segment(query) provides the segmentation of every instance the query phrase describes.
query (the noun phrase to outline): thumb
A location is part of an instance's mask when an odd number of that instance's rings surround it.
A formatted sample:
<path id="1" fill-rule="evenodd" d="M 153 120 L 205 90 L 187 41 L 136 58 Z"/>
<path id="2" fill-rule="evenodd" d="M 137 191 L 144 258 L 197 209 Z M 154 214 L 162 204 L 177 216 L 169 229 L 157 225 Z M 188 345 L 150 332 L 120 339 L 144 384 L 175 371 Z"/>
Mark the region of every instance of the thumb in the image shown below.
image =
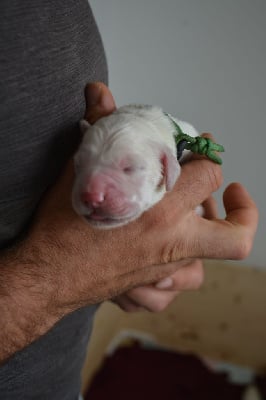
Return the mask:
<path id="1" fill-rule="evenodd" d="M 92 83 L 86 84 L 85 91 L 86 109 L 84 118 L 90 123 L 93 124 L 100 118 L 108 115 L 112 113 L 116 108 L 115 102 L 112 95 L 110 90 L 104 83 L 100 82 L 96 82 Z"/>
<path id="2" fill-rule="evenodd" d="M 89 123 L 93 124 L 100 118 L 107 115 L 111 114 L 115 110 L 116 106 L 112 95 L 109 89 L 104 83 L 100 82 L 86 84 L 85 91 L 86 109 L 84 117 Z M 74 172 L 74 168 L 73 159 L 71 158 L 66 165 L 64 172 L 58 182 L 57 187 L 57 193 L 58 199 L 64 198 L 66 189 L 71 190 L 73 183 L 75 173 Z M 67 198 L 69 204 L 71 199 Z"/>
<path id="3" fill-rule="evenodd" d="M 84 118 L 91 124 L 95 123 L 98 119 L 104 116 L 111 114 L 116 108 L 114 100 L 112 95 L 110 91 L 106 85 L 100 82 L 96 82 L 94 83 L 90 83 L 86 85 L 85 90 L 86 110 Z M 54 207 L 54 205 L 63 203 L 64 199 L 68 207 L 72 209 L 70 196 L 66 196 L 66 192 L 71 192 L 73 184 L 75 174 L 74 169 L 73 159 L 71 158 L 67 163 L 65 167 L 64 172 L 61 176 L 56 185 L 55 189 L 51 191 L 51 195 L 47 197 L 47 202 L 51 203 L 50 207 Z"/>

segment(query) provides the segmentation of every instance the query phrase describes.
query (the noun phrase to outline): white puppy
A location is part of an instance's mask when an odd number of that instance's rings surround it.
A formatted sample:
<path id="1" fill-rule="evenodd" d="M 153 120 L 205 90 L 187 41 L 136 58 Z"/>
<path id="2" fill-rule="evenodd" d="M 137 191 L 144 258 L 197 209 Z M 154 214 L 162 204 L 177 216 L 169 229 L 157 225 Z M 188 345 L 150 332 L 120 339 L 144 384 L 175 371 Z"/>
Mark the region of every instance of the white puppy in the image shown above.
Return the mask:
<path id="1" fill-rule="evenodd" d="M 93 126 L 83 119 L 80 124 L 81 130 L 84 136 L 81 144 L 74 158 L 76 173 L 76 177 L 73 189 L 72 200 L 74 210 L 80 215 L 86 218 L 89 223 L 100 228 L 111 228 L 123 225 L 137 218 L 145 211 L 161 200 L 166 191 L 171 190 L 180 174 L 180 165 L 177 159 L 177 152 L 174 136 L 176 132 L 172 117 L 167 116 L 159 107 L 138 105 L 128 105 L 120 108 L 109 116 L 101 118 Z M 198 136 L 197 132 L 190 124 L 174 119 L 183 131 L 191 136 Z"/>

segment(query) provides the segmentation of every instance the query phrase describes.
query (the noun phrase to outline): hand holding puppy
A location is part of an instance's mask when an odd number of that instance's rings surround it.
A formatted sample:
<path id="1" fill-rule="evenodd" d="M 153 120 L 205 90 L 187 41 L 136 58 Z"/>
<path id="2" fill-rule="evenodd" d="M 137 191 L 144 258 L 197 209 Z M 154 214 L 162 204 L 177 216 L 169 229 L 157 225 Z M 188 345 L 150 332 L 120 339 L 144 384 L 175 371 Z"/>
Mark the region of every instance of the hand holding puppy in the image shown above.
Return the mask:
<path id="1" fill-rule="evenodd" d="M 215 213 L 215 204 L 211 198 L 211 194 L 218 189 L 222 181 L 221 167 L 203 158 L 197 158 L 183 165 L 182 173 L 171 191 L 166 193 L 162 200 L 131 223 L 113 229 L 103 230 L 91 226 L 74 211 L 71 202 L 71 195 L 74 179 L 73 161 L 69 162 L 63 174 L 54 187 L 45 196 L 40 205 L 26 239 L 10 252 L 4 253 L 1 258 L 1 283 L 4 294 L 1 299 L 1 340 L 3 344 L 0 356 L 1 362 L 47 332 L 59 319 L 80 307 L 100 302 L 107 299 L 112 299 L 124 309 L 128 311 L 134 311 L 143 308 L 153 311 L 159 311 L 165 308 L 180 291 L 199 287 L 203 279 L 203 271 L 200 259 L 206 258 L 229 259 L 243 259 L 249 254 L 258 222 L 258 212 L 254 202 L 244 188 L 239 184 L 231 184 L 224 192 L 225 219 L 217 219 Z M 91 123 L 115 110 L 115 103 L 109 90 L 102 84 L 93 84 L 86 87 L 87 103 L 86 119 Z M 204 203 L 206 219 L 201 217 L 195 213 L 195 206 Z"/>
<path id="2" fill-rule="evenodd" d="M 186 259 L 208 258 L 241 259 L 247 256 L 252 246 L 258 215 L 255 204 L 243 187 L 238 184 L 229 185 L 224 194 L 224 202 L 227 215 L 224 220 L 202 218 L 195 214 L 194 210 L 197 205 L 203 203 L 221 185 L 222 175 L 220 167 L 205 159 L 195 159 L 183 166 L 182 173 L 172 191 L 166 194 L 163 200 L 142 215 L 139 219 L 119 228 L 104 231 L 90 227 L 82 218 L 78 217 L 71 207 L 70 194 L 73 183 L 73 167 L 71 163 L 60 181 L 47 197 L 36 221 L 32 234 L 36 239 L 48 242 L 49 252 L 43 255 L 47 265 L 56 263 L 59 274 L 63 276 L 60 292 L 65 294 L 58 297 L 57 307 L 74 309 L 79 305 L 86 305 L 114 297 L 139 286 L 151 285 L 169 276 L 173 276 L 173 291 L 182 290 L 182 285 L 188 288 L 197 287 L 202 280 L 202 271 L 200 261 L 195 261 L 191 264 Z M 115 104 L 109 90 L 102 84 L 94 84 L 87 87 L 87 118 L 91 124 L 102 116 L 111 113 L 115 110 Z M 177 275 L 182 283 L 174 285 Z M 189 263 L 190 267 L 180 268 Z M 154 306 L 154 310 L 163 308 Z M 146 307 L 153 310 L 153 305 Z M 88 103 L 93 99 L 93 105 Z"/>

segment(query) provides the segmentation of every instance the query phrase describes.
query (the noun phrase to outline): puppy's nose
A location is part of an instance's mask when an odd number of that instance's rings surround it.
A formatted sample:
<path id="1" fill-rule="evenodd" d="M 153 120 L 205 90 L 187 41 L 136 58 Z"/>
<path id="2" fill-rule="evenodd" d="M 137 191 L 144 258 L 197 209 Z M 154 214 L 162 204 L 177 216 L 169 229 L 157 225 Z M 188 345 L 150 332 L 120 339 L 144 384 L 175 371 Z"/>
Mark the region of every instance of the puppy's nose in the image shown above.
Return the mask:
<path id="1" fill-rule="evenodd" d="M 82 203 L 88 207 L 92 206 L 93 207 L 95 208 L 100 207 L 103 202 L 105 197 L 104 192 L 100 191 L 98 192 L 83 192 L 81 195 L 81 199 Z"/>

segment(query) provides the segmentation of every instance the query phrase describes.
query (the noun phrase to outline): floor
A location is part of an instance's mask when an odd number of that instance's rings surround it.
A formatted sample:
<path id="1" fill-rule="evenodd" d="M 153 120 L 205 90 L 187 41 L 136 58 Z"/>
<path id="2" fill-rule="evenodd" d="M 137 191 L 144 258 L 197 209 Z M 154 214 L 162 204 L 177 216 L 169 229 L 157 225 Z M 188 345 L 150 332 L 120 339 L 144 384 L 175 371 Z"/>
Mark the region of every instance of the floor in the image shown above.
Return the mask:
<path id="1" fill-rule="evenodd" d="M 104 303 L 98 311 L 83 373 L 83 390 L 88 386 L 95 370 L 99 367 L 109 345 L 119 333 L 130 331 L 146 336 L 166 347 L 183 351 L 192 351 L 197 354 L 219 360 L 223 360 L 250 367 L 266 372 L 266 270 L 261 270 L 236 263 L 209 261 L 205 263 L 206 278 L 205 283 L 199 291 L 185 293 L 179 296 L 175 301 L 166 311 L 155 314 L 144 312 L 133 314 L 128 314 L 122 311 L 116 306 L 108 302 Z"/>

